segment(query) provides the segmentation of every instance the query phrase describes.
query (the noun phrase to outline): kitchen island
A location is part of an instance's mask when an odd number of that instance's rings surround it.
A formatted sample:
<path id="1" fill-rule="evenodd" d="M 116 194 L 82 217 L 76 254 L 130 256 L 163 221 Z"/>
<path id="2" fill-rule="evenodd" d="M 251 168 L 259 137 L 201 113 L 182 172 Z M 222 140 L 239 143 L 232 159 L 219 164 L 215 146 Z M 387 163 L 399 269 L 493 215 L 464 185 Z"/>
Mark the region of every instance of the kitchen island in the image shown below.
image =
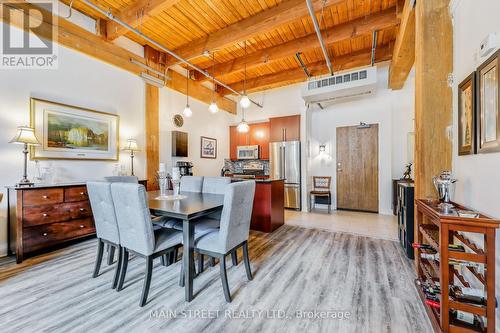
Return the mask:
<path id="1" fill-rule="evenodd" d="M 256 185 L 251 224 L 250 229 L 269 233 L 275 230 L 284 224 L 284 179 L 255 179 Z M 239 179 L 236 176 L 232 181 L 242 181 L 245 179 Z"/>

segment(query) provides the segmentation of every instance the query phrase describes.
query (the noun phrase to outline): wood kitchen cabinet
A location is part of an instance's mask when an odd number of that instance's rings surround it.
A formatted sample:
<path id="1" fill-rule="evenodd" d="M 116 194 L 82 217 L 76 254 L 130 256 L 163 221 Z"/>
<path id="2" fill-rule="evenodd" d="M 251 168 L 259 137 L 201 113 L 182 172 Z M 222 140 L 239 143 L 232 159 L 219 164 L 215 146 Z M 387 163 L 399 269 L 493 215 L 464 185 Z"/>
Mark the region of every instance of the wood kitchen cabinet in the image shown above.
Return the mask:
<path id="1" fill-rule="evenodd" d="M 259 159 L 269 159 L 269 122 L 264 122 L 262 123 L 249 124 L 250 130 L 246 133 L 241 133 L 237 131 L 237 126 L 230 126 L 230 160 L 237 160 L 237 146 L 255 145 L 259 145 L 260 151 L 259 155 Z"/>
<path id="2" fill-rule="evenodd" d="M 270 137 L 269 142 L 291 141 L 300 141 L 300 115 L 294 115 L 292 116 L 278 117 L 274 118 L 270 118 Z"/>

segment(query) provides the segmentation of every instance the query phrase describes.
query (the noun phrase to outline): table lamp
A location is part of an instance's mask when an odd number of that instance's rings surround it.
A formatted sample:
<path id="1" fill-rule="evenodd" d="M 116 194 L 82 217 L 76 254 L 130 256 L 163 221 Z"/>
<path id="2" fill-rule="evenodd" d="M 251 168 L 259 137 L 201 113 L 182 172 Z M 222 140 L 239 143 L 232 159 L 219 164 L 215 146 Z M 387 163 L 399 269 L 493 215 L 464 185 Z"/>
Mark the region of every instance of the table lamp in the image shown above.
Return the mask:
<path id="1" fill-rule="evenodd" d="M 139 151 L 136 139 L 128 139 L 126 143 L 126 145 L 123 149 L 123 150 L 128 151 L 130 151 L 131 165 L 131 175 L 134 176 L 134 168 L 133 161 L 135 154 L 134 156 L 134 152 Z"/>
<path id="2" fill-rule="evenodd" d="M 19 181 L 18 186 L 32 186 L 33 184 L 27 177 L 27 165 L 28 145 L 32 146 L 36 146 L 41 145 L 35 135 L 33 128 L 26 126 L 19 126 L 17 129 L 17 135 L 8 143 L 20 144 L 24 144 L 23 155 L 24 153 L 24 169 L 23 178 Z"/>

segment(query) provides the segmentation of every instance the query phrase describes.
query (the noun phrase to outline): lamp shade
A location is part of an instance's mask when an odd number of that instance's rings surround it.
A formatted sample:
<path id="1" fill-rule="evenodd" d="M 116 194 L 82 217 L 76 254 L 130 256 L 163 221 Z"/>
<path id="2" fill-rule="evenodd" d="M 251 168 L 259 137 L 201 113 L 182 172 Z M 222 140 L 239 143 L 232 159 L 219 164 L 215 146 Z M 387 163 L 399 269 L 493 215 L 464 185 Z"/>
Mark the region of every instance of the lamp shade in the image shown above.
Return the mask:
<path id="1" fill-rule="evenodd" d="M 189 105 L 187 104 L 183 111 L 183 115 L 187 118 L 191 117 L 193 113 Z"/>
<path id="2" fill-rule="evenodd" d="M 240 100 L 240 104 L 242 108 L 248 108 L 250 106 L 251 102 L 247 95 L 245 93 Z"/>
<path id="3" fill-rule="evenodd" d="M 40 145 L 40 143 L 36 137 L 33 128 L 26 126 L 19 126 L 17 129 L 17 133 L 14 137 L 9 143 L 21 144 L 36 145 Z"/>
<path id="4" fill-rule="evenodd" d="M 249 126 L 245 120 L 242 120 L 237 126 L 237 131 L 241 133 L 245 133 L 249 132 Z"/>
<path id="5" fill-rule="evenodd" d="M 136 139 L 128 139 L 124 148 L 123 149 L 123 150 L 132 151 L 139 151 Z"/>

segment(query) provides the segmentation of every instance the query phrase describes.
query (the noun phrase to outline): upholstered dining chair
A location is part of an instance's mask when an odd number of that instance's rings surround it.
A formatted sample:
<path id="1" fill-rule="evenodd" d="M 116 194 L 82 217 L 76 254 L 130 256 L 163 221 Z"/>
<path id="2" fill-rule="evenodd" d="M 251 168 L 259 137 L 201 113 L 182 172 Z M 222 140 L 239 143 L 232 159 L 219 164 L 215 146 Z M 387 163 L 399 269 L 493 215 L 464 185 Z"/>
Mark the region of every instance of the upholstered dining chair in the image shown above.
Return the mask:
<path id="1" fill-rule="evenodd" d="M 310 193 L 310 200 L 312 200 L 312 203 L 310 203 L 310 211 L 315 207 L 317 203 L 324 204 L 328 205 L 328 214 L 331 210 L 332 197 L 330 189 L 331 185 L 331 177 L 327 176 L 313 176 L 313 189 Z"/>
<path id="2" fill-rule="evenodd" d="M 224 203 L 219 229 L 203 234 L 195 235 L 195 252 L 219 259 L 221 280 L 226 301 L 231 303 L 231 296 L 228 284 L 226 268 L 226 256 L 242 246 L 246 272 L 248 280 L 252 280 L 252 276 L 248 253 L 248 241 L 255 189 L 255 181 L 243 181 L 228 185 L 224 198 Z M 181 283 L 184 275 L 181 271 Z"/>
<path id="3" fill-rule="evenodd" d="M 114 250 L 118 248 L 118 260 L 116 265 L 112 288 L 115 289 L 117 285 L 121 263 L 121 259 L 122 249 L 120 245 L 120 238 L 114 206 L 111 191 L 111 184 L 107 182 L 87 182 L 87 190 L 91 206 L 94 219 L 98 244 L 97 249 L 97 254 L 93 276 L 94 279 L 98 276 L 102 260 L 104 243 Z"/>
<path id="4" fill-rule="evenodd" d="M 139 303 L 141 307 L 145 305 L 147 300 L 151 281 L 153 266 L 153 259 L 168 255 L 176 249 L 182 244 L 182 233 L 173 229 L 161 229 L 154 230 L 149 210 L 146 191 L 143 185 L 138 184 L 116 183 L 111 183 L 111 191 L 115 208 L 121 245 L 123 249 L 121 262 L 122 262 L 117 290 L 122 290 L 127 270 L 129 254 L 131 252 L 146 259 L 146 269 L 142 294 Z"/>
<path id="5" fill-rule="evenodd" d="M 203 182 L 204 177 L 202 176 L 183 176 L 180 180 L 180 191 L 183 192 L 195 192 L 199 193 L 202 192 Z"/>
<path id="6" fill-rule="evenodd" d="M 138 178 L 137 176 L 109 176 L 103 178 L 108 182 L 112 183 L 116 182 L 127 183 L 133 183 L 137 184 L 139 179 Z"/>
<path id="7" fill-rule="evenodd" d="M 103 178 L 105 181 L 111 183 L 117 182 L 126 183 L 138 183 L 138 177 L 134 176 L 108 176 Z M 107 248 L 108 254 L 108 265 L 112 264 L 114 260 L 114 254 L 115 250 L 114 247 L 110 247 L 108 244 Z"/>

